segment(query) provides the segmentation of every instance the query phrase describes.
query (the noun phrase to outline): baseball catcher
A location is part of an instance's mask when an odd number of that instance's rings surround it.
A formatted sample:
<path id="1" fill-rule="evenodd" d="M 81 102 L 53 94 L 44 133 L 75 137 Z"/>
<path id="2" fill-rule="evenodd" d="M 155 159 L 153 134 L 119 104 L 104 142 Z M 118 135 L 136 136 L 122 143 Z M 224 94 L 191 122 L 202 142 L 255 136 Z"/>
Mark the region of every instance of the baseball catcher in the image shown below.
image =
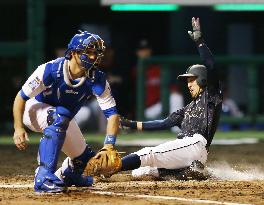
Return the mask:
<path id="1" fill-rule="evenodd" d="M 73 118 L 75 115 L 91 96 L 95 96 L 100 107 L 107 119 L 107 124 L 106 137 L 104 142 L 104 146 L 96 155 L 95 159 L 99 160 L 100 164 L 103 168 L 117 156 L 114 147 L 119 126 L 119 117 L 116 106 L 115 100 L 112 95 L 110 86 L 106 79 L 105 74 L 99 70 L 99 65 L 105 51 L 105 44 L 101 37 L 95 34 L 84 31 L 74 35 L 70 41 L 64 57 L 58 58 L 38 66 L 25 83 L 15 99 L 13 108 L 14 118 L 14 142 L 19 150 L 25 150 L 27 146 L 28 135 L 24 127 L 25 124 L 31 131 L 43 133 L 39 146 L 38 157 L 39 166 L 36 170 L 34 181 L 34 192 L 49 193 L 64 192 L 70 186 L 86 187 L 92 185 L 93 181 L 93 177 L 83 175 L 84 169 L 91 158 L 95 156 L 95 152 L 87 145 L 79 127 Z M 61 167 L 56 171 L 59 155 L 62 150 L 68 156 L 64 161 Z M 94 168 L 100 171 L 99 165 Z"/>
<path id="2" fill-rule="evenodd" d="M 161 130 L 168 129 L 174 126 L 182 128 L 175 140 L 164 143 L 154 147 L 146 147 L 134 153 L 128 155 L 122 158 L 122 165 L 120 171 L 132 170 L 132 176 L 142 176 L 146 175 L 161 176 L 165 173 L 175 173 L 186 168 L 195 167 L 202 168 L 204 163 L 207 161 L 208 150 L 216 130 L 221 111 L 222 99 L 222 93 L 219 81 L 217 75 L 217 70 L 214 69 L 214 61 L 211 53 L 209 49 L 206 45 L 202 37 L 200 26 L 199 18 L 192 18 L 192 31 L 187 32 L 195 43 L 203 63 L 203 64 L 190 65 L 184 74 L 178 76 L 178 79 L 186 81 L 190 93 L 192 97 L 192 101 L 187 105 L 181 109 L 171 114 L 166 118 L 161 120 L 147 121 L 142 122 L 138 121 L 133 121 L 122 118 L 121 123 L 122 127 L 145 131 Z"/>

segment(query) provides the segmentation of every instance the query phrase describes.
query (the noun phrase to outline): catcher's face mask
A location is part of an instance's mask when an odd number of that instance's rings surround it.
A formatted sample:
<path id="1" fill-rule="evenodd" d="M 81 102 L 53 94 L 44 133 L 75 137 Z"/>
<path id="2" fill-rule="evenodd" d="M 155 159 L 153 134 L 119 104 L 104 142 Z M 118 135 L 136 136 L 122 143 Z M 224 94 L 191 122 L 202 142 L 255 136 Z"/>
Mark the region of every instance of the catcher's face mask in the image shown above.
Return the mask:
<path id="1" fill-rule="evenodd" d="M 97 67 L 100 62 L 105 50 L 105 47 L 104 42 L 98 35 L 89 33 L 85 31 L 78 34 L 76 34 L 72 39 L 68 45 L 68 49 L 65 53 L 65 58 L 67 59 L 71 59 L 71 52 L 75 51 L 78 55 L 79 59 L 81 63 L 80 64 L 83 69 L 88 72 L 92 69 Z"/>

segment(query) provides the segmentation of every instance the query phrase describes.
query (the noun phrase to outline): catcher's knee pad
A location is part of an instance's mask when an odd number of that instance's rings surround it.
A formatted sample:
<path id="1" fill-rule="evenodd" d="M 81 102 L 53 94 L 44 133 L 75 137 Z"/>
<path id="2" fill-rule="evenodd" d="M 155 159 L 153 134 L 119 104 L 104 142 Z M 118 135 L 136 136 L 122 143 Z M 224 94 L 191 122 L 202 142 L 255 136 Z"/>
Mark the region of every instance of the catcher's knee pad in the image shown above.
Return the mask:
<path id="1" fill-rule="evenodd" d="M 71 113 L 68 109 L 60 106 L 56 107 L 53 107 L 49 109 L 48 108 L 47 114 L 48 112 L 47 119 L 47 124 L 50 126 L 56 124 L 62 128 L 67 129 L 69 124 L 70 119 L 72 118 Z"/>
<path id="2" fill-rule="evenodd" d="M 62 115 L 56 114 L 56 118 L 52 124 L 46 128 L 44 130 L 44 134 L 42 138 L 41 139 L 39 147 L 39 160 L 40 166 L 43 166 L 53 173 L 55 172 L 56 167 L 60 151 L 64 142 L 66 134 L 66 131 L 68 127 L 70 120 L 71 119 L 67 117 Z"/>
<path id="3" fill-rule="evenodd" d="M 65 137 L 66 131 L 69 125 L 70 119 L 69 117 L 55 113 L 56 114 L 52 114 L 53 121 L 52 122 L 48 127 L 44 129 L 44 135 L 49 136 L 57 136 L 61 138 Z"/>
<path id="4" fill-rule="evenodd" d="M 56 109 L 54 108 L 50 108 L 49 110 L 48 108 L 47 115 L 48 113 L 47 118 L 47 123 L 49 126 L 52 125 L 52 124 L 56 118 L 57 114 L 56 116 Z"/>

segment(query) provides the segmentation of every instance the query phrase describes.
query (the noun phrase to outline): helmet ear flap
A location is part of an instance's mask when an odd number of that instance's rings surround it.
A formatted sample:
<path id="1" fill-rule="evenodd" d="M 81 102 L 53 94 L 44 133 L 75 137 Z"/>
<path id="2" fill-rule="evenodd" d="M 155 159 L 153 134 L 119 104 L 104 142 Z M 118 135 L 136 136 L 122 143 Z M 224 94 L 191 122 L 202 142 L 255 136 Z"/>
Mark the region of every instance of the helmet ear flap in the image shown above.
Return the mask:
<path id="1" fill-rule="evenodd" d="M 204 79 L 200 79 L 199 86 L 201 87 L 205 87 L 207 83 L 207 80 L 203 78 Z"/>

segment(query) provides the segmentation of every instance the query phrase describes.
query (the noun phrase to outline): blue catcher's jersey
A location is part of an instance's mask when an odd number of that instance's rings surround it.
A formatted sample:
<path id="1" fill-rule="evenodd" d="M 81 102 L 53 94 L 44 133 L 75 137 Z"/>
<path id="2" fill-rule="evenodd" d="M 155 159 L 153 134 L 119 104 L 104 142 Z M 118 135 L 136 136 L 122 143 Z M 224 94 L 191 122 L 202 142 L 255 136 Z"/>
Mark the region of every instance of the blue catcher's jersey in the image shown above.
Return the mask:
<path id="1" fill-rule="evenodd" d="M 78 87 L 73 87 L 83 79 L 71 80 L 68 74 L 68 61 L 63 58 L 58 58 L 58 59 L 48 62 L 39 66 L 34 72 L 28 79 L 21 89 L 20 94 L 24 100 L 28 100 L 30 98 L 35 97 L 36 100 L 40 102 L 46 103 L 55 107 L 58 106 L 62 106 L 68 109 L 71 113 L 72 117 L 76 114 L 86 100 L 92 96 L 90 95 L 95 95 L 100 107 L 103 111 L 106 117 L 110 116 L 117 113 L 115 101 L 111 94 L 111 90 L 109 84 L 106 80 L 104 73 L 98 70 L 95 71 L 95 78 L 93 81 L 89 78 L 86 78 L 84 82 Z M 69 81 L 74 86 L 69 86 Z"/>

